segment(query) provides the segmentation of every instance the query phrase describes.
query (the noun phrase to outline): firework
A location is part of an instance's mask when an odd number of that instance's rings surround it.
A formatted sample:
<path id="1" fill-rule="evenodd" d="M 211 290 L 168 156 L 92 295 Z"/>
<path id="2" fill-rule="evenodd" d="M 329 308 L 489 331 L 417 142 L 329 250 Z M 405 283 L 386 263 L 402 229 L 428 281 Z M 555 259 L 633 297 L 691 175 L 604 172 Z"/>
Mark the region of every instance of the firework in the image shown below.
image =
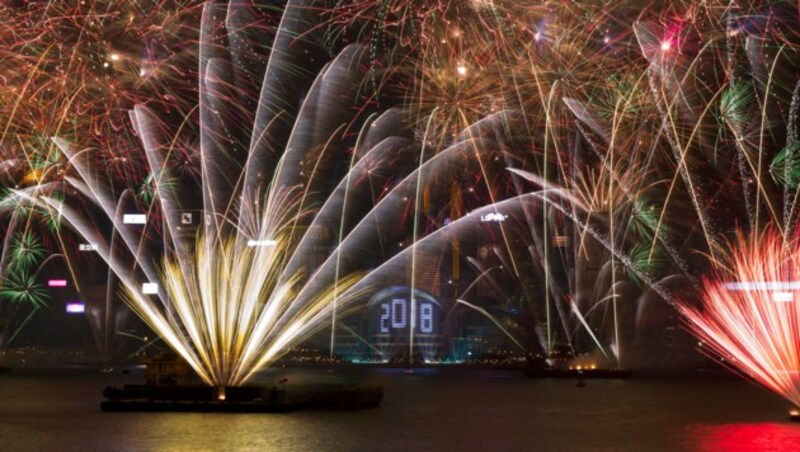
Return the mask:
<path id="1" fill-rule="evenodd" d="M 151 8 L 132 1 L 122 15 L 107 15 L 107 2 L 39 4 L 13 14 L 17 21 L 3 34 L 14 59 L 6 60 L 9 120 L 0 150 L 8 158 L 0 170 L 5 185 L 39 206 L 61 214 L 118 272 L 132 304 L 210 383 L 237 383 L 279 354 L 247 351 L 292 343 L 316 328 L 365 285 L 349 279 L 410 260 L 412 268 L 445 258 L 419 244 L 433 234 L 445 242 L 452 272 L 489 280 L 505 272 L 531 307 L 526 327 L 540 337 L 537 351 L 568 347 L 577 355 L 589 347 L 614 353 L 616 364 L 651 298 L 674 302 L 685 288 L 694 299 L 702 286 L 698 276 L 716 265 L 737 228 L 750 234 L 770 223 L 783 235 L 795 228 L 798 215 L 798 45 L 796 8 L 781 2 L 634 2 L 400 1 L 290 2 L 275 10 L 247 2 L 207 4 L 200 28 L 186 27 L 195 3 L 159 2 Z M 400 272 L 415 287 L 438 282 L 413 270 Z M 233 275 L 235 289 L 223 288 L 214 273 Z M 124 223 L 126 213 L 145 216 L 145 226 Z M 157 294 L 142 294 L 143 283 L 158 283 Z M 469 211 L 490 215 L 496 222 L 480 222 Z M 198 79 L 199 86 L 186 89 L 180 81 Z"/>
<path id="2" fill-rule="evenodd" d="M 773 230 L 748 238 L 740 237 L 731 252 L 730 265 L 720 268 L 714 276 L 704 279 L 701 306 L 683 302 L 679 307 L 688 320 L 690 330 L 703 341 L 704 349 L 723 359 L 726 364 L 791 402 L 796 406 L 800 406 L 800 302 L 800 243 L 797 239 L 787 241 Z"/>
<path id="3" fill-rule="evenodd" d="M 427 208 L 433 211 L 434 201 L 423 201 L 423 188 L 449 187 L 459 177 L 504 173 L 494 143 L 468 134 L 433 157 L 403 136 L 406 127 L 389 111 L 370 115 L 357 107 L 370 95 L 362 90 L 369 69 L 364 46 L 342 45 L 328 61 L 323 39 L 313 29 L 314 10 L 288 4 L 284 20 L 294 24 L 276 34 L 264 73 L 253 69 L 240 52 L 251 50 L 245 28 L 229 27 L 248 5 L 233 2 L 226 7 L 206 4 L 200 31 L 198 125 L 194 139 L 173 131 L 146 106 L 137 106 L 132 115 L 152 172 L 152 205 L 142 207 L 131 190 L 116 190 L 96 170 L 96 161 L 64 138 L 53 142 L 72 165 L 62 199 L 49 196 L 61 186 L 53 183 L 13 191 L 14 197 L 54 211 L 103 257 L 120 281 L 129 304 L 206 383 L 217 386 L 239 385 L 283 354 L 287 348 L 347 313 L 368 287 L 414 268 L 423 255 L 438 253 L 441 237 L 419 219 Z M 185 145 L 199 148 L 199 172 L 184 173 L 174 164 Z M 320 71 L 297 71 L 297 63 L 309 59 Z M 290 94 L 302 95 L 299 102 L 286 98 Z M 411 270 L 412 287 L 421 285 Z M 262 87 L 259 95 L 245 88 Z M 428 232 L 438 237 L 423 241 Z M 298 90 L 286 91 L 287 82 Z"/>
<path id="4" fill-rule="evenodd" d="M 185 115 L 189 107 L 184 99 L 192 93 L 190 86 L 180 82 L 193 75 L 186 68 L 190 67 L 196 34 L 192 24 L 198 13 L 198 1 L 130 2 L 77 1 L 28 3 L 0 5 L 0 13 L 4 26 L 0 34 L 0 99 L 0 152 L 10 153 L 15 163 L 26 171 L 21 182 L 25 185 L 62 178 L 65 165 L 50 141 L 51 136 L 62 136 L 92 149 L 97 158 L 110 166 L 109 176 L 126 183 L 137 183 L 143 179 L 141 158 L 126 112 L 135 104 L 145 103 L 174 116 Z"/>
<path id="5" fill-rule="evenodd" d="M 777 224 L 780 231 L 791 231 L 798 215 L 791 157 L 796 133 L 796 77 L 790 74 L 798 37 L 791 31 L 797 15 L 786 5 L 766 5 L 754 2 L 721 18 L 695 4 L 664 6 L 653 3 L 639 8 L 637 19 L 627 15 L 625 4 L 613 11 L 604 31 L 614 38 L 612 47 L 596 47 L 593 52 L 578 44 L 589 35 L 562 29 L 544 47 L 554 49 L 572 42 L 586 59 L 596 62 L 599 78 L 580 70 L 581 65 L 572 63 L 557 81 L 543 77 L 538 85 L 544 94 L 534 98 L 540 105 L 521 104 L 531 123 L 545 131 L 545 140 L 533 142 L 542 159 L 538 165 L 514 172 L 542 188 L 542 196 L 554 211 L 550 221 L 534 221 L 531 227 L 546 232 L 566 229 L 554 222 L 566 218 L 581 232 L 574 235 L 573 261 L 556 258 L 548 246 L 547 234 L 535 259 L 555 262 L 555 266 L 575 267 L 575 282 L 554 280 L 550 285 L 563 288 L 552 295 L 562 323 L 564 316 L 559 304 L 587 292 L 580 284 L 582 272 L 592 284 L 599 280 L 585 270 L 600 267 L 613 287 L 624 280 L 614 268 L 624 268 L 630 278 L 671 303 L 680 297 L 694 299 L 700 284 L 696 275 L 708 271 L 726 250 L 724 246 L 737 228 L 758 232 L 767 223 Z M 610 300 L 614 323 L 625 321 L 618 308 L 641 302 L 635 295 L 620 296 L 615 290 L 589 296 L 592 308 L 601 300 Z M 555 64 L 536 58 L 535 65 L 543 75 Z M 613 48 L 616 61 L 600 60 Z M 769 53 L 770 46 L 782 47 L 786 54 Z M 543 270 L 548 275 L 555 274 L 553 267 Z M 562 59 L 570 54 L 558 51 Z M 619 348 L 619 337 L 612 342 Z M 555 13 L 552 19 L 563 22 Z"/>
<path id="6" fill-rule="evenodd" d="M 140 184 L 146 177 L 142 163 L 143 156 L 128 119 L 128 109 L 138 103 L 145 103 L 167 114 L 183 117 L 190 107 L 184 99 L 192 94 L 191 86 L 181 82 L 182 77 L 190 77 L 196 31 L 192 19 L 197 17 L 199 2 L 109 2 L 92 0 L 56 2 L 1 2 L 0 19 L 4 24 L 0 33 L 0 170 L 3 197 L 8 195 L 8 189 L 43 188 L 48 181 L 62 181 L 69 166 L 51 140 L 52 135 L 66 137 L 86 148 L 103 167 L 106 177 L 126 186 Z M 16 265 L 20 238 L 41 240 L 50 249 L 58 247 L 68 250 L 72 237 L 60 235 L 57 215 L 48 209 L 29 209 L 21 205 L 8 221 L 1 264 L 4 324 L 13 325 L 24 305 L 43 306 L 47 298 L 34 267 Z M 45 258 L 37 255 L 39 264 Z"/>
<path id="7" fill-rule="evenodd" d="M 55 257 L 47 257 L 48 250 L 38 237 L 34 230 L 30 229 L 7 233 L 3 242 L 2 253 L 0 257 L 0 347 L 7 346 L 16 336 L 38 310 L 46 306 L 50 295 L 44 286 L 40 273 L 44 265 Z"/>

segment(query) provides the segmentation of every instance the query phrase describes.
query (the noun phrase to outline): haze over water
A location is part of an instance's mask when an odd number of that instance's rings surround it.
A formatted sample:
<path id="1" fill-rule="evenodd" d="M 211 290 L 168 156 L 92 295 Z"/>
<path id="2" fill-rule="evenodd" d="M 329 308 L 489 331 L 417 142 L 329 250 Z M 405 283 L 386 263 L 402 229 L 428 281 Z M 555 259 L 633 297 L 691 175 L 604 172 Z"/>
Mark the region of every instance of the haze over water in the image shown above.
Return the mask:
<path id="1" fill-rule="evenodd" d="M 274 450 L 286 451 L 527 450 L 704 450 L 798 450 L 800 446 L 800 425 L 786 422 L 786 402 L 746 382 L 727 377 L 694 379 L 638 378 L 614 381 L 588 381 L 586 388 L 577 388 L 573 380 L 532 380 L 514 372 L 462 370 L 421 370 L 411 377 L 398 370 L 361 369 L 329 376 L 321 372 L 305 370 L 272 370 L 261 378 L 264 384 L 286 375 L 290 385 L 312 381 L 348 379 L 355 376 L 359 382 L 384 385 L 385 397 L 381 408 L 354 412 L 305 411 L 286 414 L 100 413 L 101 390 L 109 384 L 122 384 L 122 376 L 75 373 L 67 375 L 0 375 L 0 437 L 3 441 L 2 450 Z"/>

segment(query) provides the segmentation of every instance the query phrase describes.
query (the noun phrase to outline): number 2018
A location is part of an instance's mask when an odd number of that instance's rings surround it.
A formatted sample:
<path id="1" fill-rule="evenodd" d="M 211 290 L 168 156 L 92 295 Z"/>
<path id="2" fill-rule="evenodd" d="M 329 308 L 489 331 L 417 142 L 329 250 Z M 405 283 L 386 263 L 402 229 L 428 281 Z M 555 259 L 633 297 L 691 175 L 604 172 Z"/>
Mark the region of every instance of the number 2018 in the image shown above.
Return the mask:
<path id="1" fill-rule="evenodd" d="M 390 302 L 386 302 L 381 305 L 380 329 L 381 333 L 387 333 L 392 329 L 406 329 L 409 323 L 408 301 L 404 299 L 394 299 Z M 433 333 L 433 304 L 426 302 L 418 303 L 419 309 L 419 330 L 423 333 Z M 416 315 L 412 311 L 410 320 L 413 328 L 417 328 Z"/>

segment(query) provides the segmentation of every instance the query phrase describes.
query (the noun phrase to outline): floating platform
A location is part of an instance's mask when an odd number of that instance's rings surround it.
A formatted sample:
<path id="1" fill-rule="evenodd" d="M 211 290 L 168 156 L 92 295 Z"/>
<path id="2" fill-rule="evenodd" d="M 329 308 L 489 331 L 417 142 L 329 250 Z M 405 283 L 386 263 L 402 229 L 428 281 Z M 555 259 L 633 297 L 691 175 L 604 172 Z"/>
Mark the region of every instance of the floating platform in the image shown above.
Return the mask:
<path id="1" fill-rule="evenodd" d="M 379 407 L 383 397 L 383 388 L 379 386 L 339 385 L 321 385 L 290 391 L 281 388 L 248 386 L 242 387 L 226 387 L 223 392 L 216 388 L 205 386 L 171 386 L 125 385 L 121 388 L 107 387 L 102 394 L 107 400 L 101 402 L 101 410 L 107 412 L 125 412 L 140 411 L 163 412 L 221 412 L 244 413 L 272 413 L 289 412 L 304 409 L 339 410 L 355 410 Z"/>
<path id="2" fill-rule="evenodd" d="M 800 409 L 794 408 L 789 411 L 789 415 L 790 421 L 796 422 L 800 422 Z"/>
<path id="3" fill-rule="evenodd" d="M 532 378 L 547 378 L 570 379 L 628 379 L 632 377 L 633 371 L 629 369 L 570 369 L 545 368 L 541 369 L 529 369 L 525 371 L 525 375 Z"/>

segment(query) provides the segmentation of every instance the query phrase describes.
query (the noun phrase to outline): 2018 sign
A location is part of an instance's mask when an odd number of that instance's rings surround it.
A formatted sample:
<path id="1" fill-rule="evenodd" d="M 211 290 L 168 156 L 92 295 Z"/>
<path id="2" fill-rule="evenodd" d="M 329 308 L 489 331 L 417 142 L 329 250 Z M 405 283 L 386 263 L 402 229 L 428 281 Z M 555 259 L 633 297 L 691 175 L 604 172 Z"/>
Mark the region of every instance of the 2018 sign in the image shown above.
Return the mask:
<path id="1" fill-rule="evenodd" d="M 380 330 L 381 333 L 388 333 L 392 330 L 407 330 L 410 323 L 412 328 L 417 329 L 422 333 L 430 334 L 434 332 L 434 315 L 433 305 L 429 302 L 410 303 L 417 306 L 416 312 L 409 307 L 409 301 L 402 298 L 395 298 L 388 302 L 381 303 Z M 416 321 L 419 317 L 419 323 Z"/>

